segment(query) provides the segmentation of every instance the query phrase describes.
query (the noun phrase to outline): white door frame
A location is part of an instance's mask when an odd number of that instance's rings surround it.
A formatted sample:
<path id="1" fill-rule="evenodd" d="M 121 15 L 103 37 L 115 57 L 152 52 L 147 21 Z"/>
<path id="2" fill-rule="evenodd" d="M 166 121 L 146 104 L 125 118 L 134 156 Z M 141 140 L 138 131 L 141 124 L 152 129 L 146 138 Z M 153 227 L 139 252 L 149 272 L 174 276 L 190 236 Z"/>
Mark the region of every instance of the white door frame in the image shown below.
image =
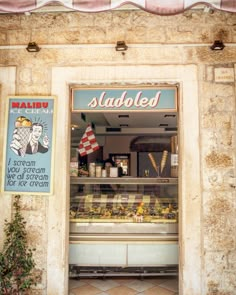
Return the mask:
<path id="1" fill-rule="evenodd" d="M 197 66 L 193 65 L 125 66 L 98 66 L 58 67 L 52 68 L 52 85 L 51 94 L 58 96 L 57 120 L 56 124 L 55 173 L 55 194 L 49 198 L 48 217 L 48 234 L 49 240 L 47 252 L 47 294 L 56 294 L 61 295 L 68 294 L 68 264 L 69 232 L 69 160 L 70 151 L 68 143 L 70 139 L 70 102 L 69 85 L 74 83 L 86 86 L 93 85 L 125 84 L 132 85 L 145 84 L 150 85 L 159 83 L 180 84 L 179 103 L 179 123 L 180 129 L 178 133 L 180 146 L 179 165 L 179 212 L 179 254 L 179 282 L 181 295 L 201 295 L 202 284 L 201 273 L 201 258 L 202 254 L 201 241 L 201 203 L 200 170 L 199 123 L 198 86 Z"/>

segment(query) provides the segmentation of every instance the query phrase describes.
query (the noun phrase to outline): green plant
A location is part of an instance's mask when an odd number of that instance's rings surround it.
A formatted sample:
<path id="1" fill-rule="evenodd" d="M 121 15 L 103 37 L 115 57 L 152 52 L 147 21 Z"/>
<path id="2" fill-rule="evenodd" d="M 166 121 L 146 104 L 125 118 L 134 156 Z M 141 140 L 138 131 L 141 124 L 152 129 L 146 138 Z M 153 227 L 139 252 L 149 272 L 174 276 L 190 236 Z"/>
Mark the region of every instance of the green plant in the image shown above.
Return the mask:
<path id="1" fill-rule="evenodd" d="M 13 205 L 14 209 L 15 209 L 13 219 L 10 223 L 5 219 L 5 228 L 4 226 L 5 239 L 2 252 L 0 252 L 0 294 L 8 295 L 28 294 L 26 293 L 31 287 L 31 286 L 36 284 L 35 278 L 33 278 L 32 272 L 35 266 L 35 263 L 33 259 L 33 253 L 34 249 L 29 248 L 27 244 L 27 235 L 25 227 L 26 222 L 24 220 L 21 213 L 20 202 L 20 196 L 16 194 Z"/>

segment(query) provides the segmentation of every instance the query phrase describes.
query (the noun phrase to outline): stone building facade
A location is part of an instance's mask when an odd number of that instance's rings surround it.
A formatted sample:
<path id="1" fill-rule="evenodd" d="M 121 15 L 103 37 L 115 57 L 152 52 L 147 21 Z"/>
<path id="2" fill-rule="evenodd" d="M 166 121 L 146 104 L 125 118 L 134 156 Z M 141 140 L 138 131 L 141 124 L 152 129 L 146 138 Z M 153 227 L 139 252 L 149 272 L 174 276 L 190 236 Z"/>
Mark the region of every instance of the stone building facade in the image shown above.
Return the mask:
<path id="1" fill-rule="evenodd" d="M 23 213 L 26 218 L 30 241 L 37 249 L 35 257 L 40 278 L 39 283 L 32 294 L 63 295 L 68 293 L 68 260 L 69 182 L 68 168 L 69 160 L 70 116 L 69 85 L 75 83 L 85 85 L 104 85 L 125 83 L 133 85 L 142 84 L 150 85 L 161 82 L 178 84 L 180 89 L 179 112 L 180 145 L 181 149 L 180 164 L 180 295 L 236 295 L 236 200 L 235 196 L 236 158 L 235 98 L 236 40 L 236 14 L 216 11 L 208 14 L 202 10 L 190 10 L 175 16 L 159 16 L 136 10 L 132 11 L 114 11 L 88 14 L 75 12 L 53 13 L 9 14 L 0 16 L 0 82 L 1 86 L 0 107 L 0 173 L 3 173 L 3 153 L 6 122 L 5 117 L 7 95 L 57 95 L 57 105 L 54 192 L 52 196 L 22 196 Z M 0 248 L 2 245 L 4 220 L 11 218 L 12 208 L 12 195 L 1 192 L 0 203 Z M 223 51 L 212 51 L 209 47 L 214 40 L 222 40 L 227 45 Z M 36 41 L 42 49 L 37 53 L 28 53 L 25 48 L 29 41 Z M 115 51 L 115 43 L 124 39 L 129 47 L 125 54 Z M 223 77 L 224 70 L 227 77 Z"/>

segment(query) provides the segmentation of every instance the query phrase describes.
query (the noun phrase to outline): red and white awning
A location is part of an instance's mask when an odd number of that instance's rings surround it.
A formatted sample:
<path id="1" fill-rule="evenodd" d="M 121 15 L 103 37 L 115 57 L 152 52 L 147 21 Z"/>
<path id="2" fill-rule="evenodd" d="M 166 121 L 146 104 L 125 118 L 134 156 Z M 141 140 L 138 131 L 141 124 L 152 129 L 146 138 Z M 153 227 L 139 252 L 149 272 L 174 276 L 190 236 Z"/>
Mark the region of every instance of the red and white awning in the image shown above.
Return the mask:
<path id="1" fill-rule="evenodd" d="M 55 3 L 59 3 L 65 7 L 74 10 L 82 12 L 96 12 L 107 11 L 113 9 L 118 8 L 126 4 L 131 4 L 139 8 L 152 13 L 160 15 L 166 15 L 177 14 L 182 12 L 196 5 L 203 4 L 216 9 L 231 12 L 236 12 L 236 0 L 207 0 L 203 1 L 193 0 L 129 0 L 60 0 L 56 1 L 44 0 L 0 0 L 0 12 L 10 13 L 14 13 L 29 12 L 42 7 L 49 4 Z"/>

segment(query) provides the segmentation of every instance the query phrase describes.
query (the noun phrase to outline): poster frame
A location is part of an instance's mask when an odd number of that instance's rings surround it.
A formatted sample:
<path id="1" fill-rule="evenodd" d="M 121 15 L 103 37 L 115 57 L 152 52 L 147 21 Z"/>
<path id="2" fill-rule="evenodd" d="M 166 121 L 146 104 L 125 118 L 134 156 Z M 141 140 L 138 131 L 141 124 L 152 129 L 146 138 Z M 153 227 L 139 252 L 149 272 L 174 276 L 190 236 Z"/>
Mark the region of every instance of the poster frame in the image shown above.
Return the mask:
<path id="1" fill-rule="evenodd" d="M 55 149 L 56 127 L 57 101 L 57 97 L 54 95 L 43 96 L 37 95 L 9 95 L 7 97 L 5 119 L 4 124 L 4 128 L 3 153 L 2 179 L 1 188 L 1 192 L 6 193 L 14 194 L 33 195 L 52 195 L 54 192 L 54 178 L 55 154 L 54 147 Z M 50 155 L 49 157 L 50 161 L 49 165 L 50 169 L 49 186 L 47 191 L 41 190 L 35 190 L 28 186 L 27 185 L 27 190 L 16 189 L 12 190 L 8 189 L 6 184 L 7 174 L 6 164 L 9 154 L 10 148 L 7 146 L 8 142 L 8 137 L 10 128 L 13 129 L 9 125 L 9 121 L 11 120 L 10 116 L 11 116 L 10 112 L 11 108 L 10 103 L 13 99 L 15 103 L 24 100 L 29 103 L 36 103 L 37 101 L 48 102 L 52 103 L 51 116 L 51 120 L 52 126 L 48 126 L 52 135 L 50 139 L 49 148 L 50 146 Z M 36 115 L 39 117 L 41 115 Z M 34 107 L 31 108 L 34 109 Z"/>

